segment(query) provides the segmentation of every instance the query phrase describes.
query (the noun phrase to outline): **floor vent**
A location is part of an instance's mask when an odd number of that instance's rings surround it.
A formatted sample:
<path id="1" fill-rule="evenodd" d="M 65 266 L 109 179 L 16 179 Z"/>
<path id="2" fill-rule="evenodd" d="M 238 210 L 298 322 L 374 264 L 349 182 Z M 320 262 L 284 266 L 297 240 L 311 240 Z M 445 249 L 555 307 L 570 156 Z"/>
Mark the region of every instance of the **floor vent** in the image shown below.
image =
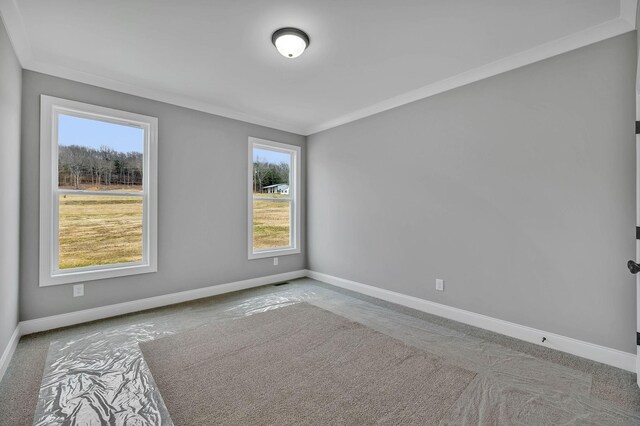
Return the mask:
<path id="1" fill-rule="evenodd" d="M 279 282 L 281 283 L 272 284 L 275 286 L 281 286 L 287 284 L 289 284 L 289 282 Z"/>

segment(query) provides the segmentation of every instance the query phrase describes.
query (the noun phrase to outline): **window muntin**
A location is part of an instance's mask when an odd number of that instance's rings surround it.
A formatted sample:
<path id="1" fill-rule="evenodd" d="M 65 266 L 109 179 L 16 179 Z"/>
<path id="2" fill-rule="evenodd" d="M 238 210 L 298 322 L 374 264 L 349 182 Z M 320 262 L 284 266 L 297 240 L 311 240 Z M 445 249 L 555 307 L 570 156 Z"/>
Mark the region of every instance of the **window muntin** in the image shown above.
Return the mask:
<path id="1" fill-rule="evenodd" d="M 258 139 L 250 137 L 249 164 L 249 259 L 300 253 L 298 224 L 300 215 L 298 202 L 299 192 L 300 148 L 296 146 Z"/>
<path id="2" fill-rule="evenodd" d="M 156 271 L 156 181 L 157 119 L 145 116 L 42 95 L 41 126 L 41 247 L 40 285 L 45 286 Z"/>

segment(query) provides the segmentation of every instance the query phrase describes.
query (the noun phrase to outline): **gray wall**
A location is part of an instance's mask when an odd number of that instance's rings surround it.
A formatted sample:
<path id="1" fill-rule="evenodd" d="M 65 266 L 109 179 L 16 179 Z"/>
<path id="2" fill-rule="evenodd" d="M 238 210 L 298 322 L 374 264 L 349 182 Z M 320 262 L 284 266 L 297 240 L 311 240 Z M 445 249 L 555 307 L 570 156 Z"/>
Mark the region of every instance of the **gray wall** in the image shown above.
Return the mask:
<path id="1" fill-rule="evenodd" d="M 636 34 L 630 33 L 308 137 L 308 261 L 310 269 L 629 352 L 635 352 L 635 281 L 625 267 L 626 261 L 634 257 L 635 198 L 634 87 L 636 60 Z M 435 278 L 445 279 L 445 292 L 435 292 Z"/>
<path id="2" fill-rule="evenodd" d="M 247 260 L 247 161 L 248 137 L 253 136 L 305 147 L 305 137 L 170 105 L 28 71 L 23 71 L 23 96 L 21 269 L 20 319 L 25 320 L 218 284 L 301 269 L 305 267 L 305 253 L 280 257 L 279 266 L 273 266 L 272 259 Z M 71 285 L 40 288 L 38 284 L 39 126 L 39 102 L 43 94 L 159 117 L 159 152 L 158 273 L 89 282 L 85 286 L 85 297 L 73 298 Z M 302 247 L 306 246 L 304 220 L 302 226 Z M 305 149 L 302 150 L 303 171 L 305 164 Z"/>
<path id="3" fill-rule="evenodd" d="M 18 323 L 19 243 L 20 201 L 20 124 L 21 102 L 21 68 L 12 47 L 4 26 L 0 19 L 0 356 L 4 351 L 6 346 Z"/>

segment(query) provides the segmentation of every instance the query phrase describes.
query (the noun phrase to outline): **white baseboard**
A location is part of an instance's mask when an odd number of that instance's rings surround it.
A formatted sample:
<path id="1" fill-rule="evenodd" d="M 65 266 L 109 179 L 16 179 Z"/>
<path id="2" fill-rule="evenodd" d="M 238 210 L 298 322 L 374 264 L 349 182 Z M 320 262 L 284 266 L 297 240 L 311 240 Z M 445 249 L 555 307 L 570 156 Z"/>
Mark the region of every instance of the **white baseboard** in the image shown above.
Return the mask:
<path id="1" fill-rule="evenodd" d="M 313 279 L 390 302 L 498 333 L 595 361 L 633 372 L 636 372 L 637 355 L 629 353 L 529 327 L 479 314 L 418 298 L 318 272 L 307 270 L 307 276 Z M 546 341 L 542 343 L 542 337 L 546 337 Z"/>
<path id="2" fill-rule="evenodd" d="M 635 373 L 637 357 L 633 354 L 517 324 L 464 310 L 345 279 L 309 270 L 300 270 L 207 287 L 79 311 L 20 322 L 0 360 L 0 379 L 6 369 L 17 344 L 20 336 L 53 329 L 174 304 L 294 279 L 307 277 L 333 285 L 404 306 L 509 336 L 630 371 Z M 541 343 L 543 337 L 547 337 L 546 343 Z"/>
<path id="3" fill-rule="evenodd" d="M 8 367 L 16 348 L 21 336 L 19 323 L 15 329 L 5 349 L 0 358 L 0 381 L 1 381 Z"/>
<path id="4" fill-rule="evenodd" d="M 25 335 L 111 317 L 189 301 L 222 294 L 299 278 L 306 276 L 306 270 L 299 270 L 290 272 L 217 285 L 191 290 L 148 298 L 68 313 L 30 320 L 20 322 L 19 326 L 21 335 Z"/>

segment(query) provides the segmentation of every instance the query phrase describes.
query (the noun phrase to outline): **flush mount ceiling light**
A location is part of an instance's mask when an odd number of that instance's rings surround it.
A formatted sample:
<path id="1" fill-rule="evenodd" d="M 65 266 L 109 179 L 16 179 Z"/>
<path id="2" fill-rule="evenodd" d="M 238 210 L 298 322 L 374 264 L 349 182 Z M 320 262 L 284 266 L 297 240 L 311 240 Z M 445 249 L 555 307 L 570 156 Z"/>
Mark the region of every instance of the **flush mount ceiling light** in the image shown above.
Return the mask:
<path id="1" fill-rule="evenodd" d="M 280 54 L 287 58 L 295 58 L 301 55 L 309 45 L 310 40 L 307 34 L 303 31 L 296 28 L 287 27 L 279 29 L 272 34 L 272 42 Z"/>

